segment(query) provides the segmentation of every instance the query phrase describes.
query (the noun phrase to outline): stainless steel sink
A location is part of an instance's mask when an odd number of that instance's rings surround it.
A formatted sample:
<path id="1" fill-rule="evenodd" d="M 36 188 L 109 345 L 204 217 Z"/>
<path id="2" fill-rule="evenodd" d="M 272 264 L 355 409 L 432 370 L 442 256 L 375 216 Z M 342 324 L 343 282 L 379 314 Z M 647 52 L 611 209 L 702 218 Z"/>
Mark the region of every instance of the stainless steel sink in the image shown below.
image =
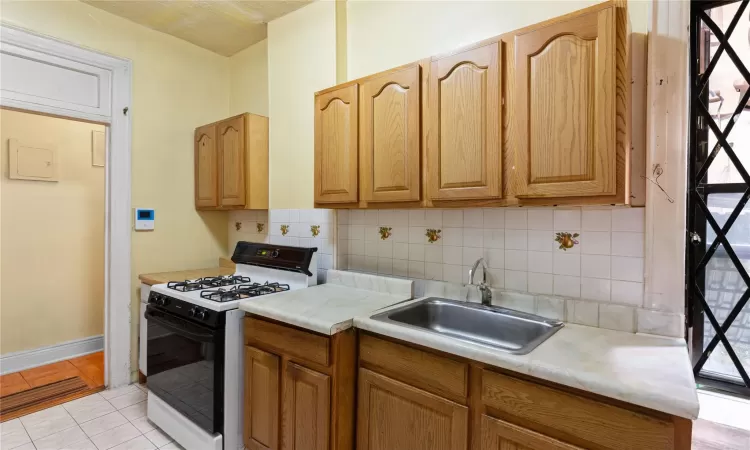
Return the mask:
<path id="1" fill-rule="evenodd" d="M 374 315 L 372 319 L 396 324 L 491 347 L 491 348 L 514 354 L 527 354 L 551 336 L 563 326 L 562 322 L 505 308 L 431 297 L 411 304 Z"/>

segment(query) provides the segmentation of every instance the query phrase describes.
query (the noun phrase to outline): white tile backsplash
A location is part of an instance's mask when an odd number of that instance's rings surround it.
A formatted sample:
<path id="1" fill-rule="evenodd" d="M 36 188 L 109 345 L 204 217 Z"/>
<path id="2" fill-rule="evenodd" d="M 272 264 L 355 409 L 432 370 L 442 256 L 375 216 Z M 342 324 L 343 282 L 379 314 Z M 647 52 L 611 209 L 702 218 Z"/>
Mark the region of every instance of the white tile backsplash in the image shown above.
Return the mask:
<path id="1" fill-rule="evenodd" d="M 599 327 L 618 331 L 635 332 L 635 312 L 634 308 L 626 306 L 609 304 L 602 304 L 599 308 Z"/>
<path id="2" fill-rule="evenodd" d="M 606 255 L 593 255 L 583 254 L 581 257 L 581 275 L 584 277 L 605 279 L 610 280 L 610 257 Z"/>
<path id="3" fill-rule="evenodd" d="M 527 217 L 529 230 L 554 230 L 553 214 L 554 209 L 540 208 L 538 209 L 532 209 L 528 210 Z"/>
<path id="4" fill-rule="evenodd" d="M 582 235 L 580 241 L 581 253 L 593 255 L 611 255 L 611 232 L 607 231 L 582 231 Z"/>
<path id="5" fill-rule="evenodd" d="M 505 246 L 505 230 L 499 229 L 484 229 L 483 232 L 483 244 L 484 248 L 499 249 L 503 249 Z"/>
<path id="6" fill-rule="evenodd" d="M 505 249 L 505 260 L 504 265 L 505 269 L 510 270 L 523 271 L 527 271 L 527 263 L 528 253 L 523 250 L 515 250 Z"/>
<path id="7" fill-rule="evenodd" d="M 617 208 L 611 210 L 612 216 L 612 231 L 619 231 L 643 233 L 645 228 L 644 208 Z"/>
<path id="8" fill-rule="evenodd" d="M 615 256 L 611 256 L 611 275 L 612 279 L 626 281 L 639 282 L 643 282 L 644 278 L 644 262 L 643 258 Z"/>
<path id="9" fill-rule="evenodd" d="M 527 210 L 519 208 L 515 208 L 511 209 L 507 209 L 505 212 L 505 229 L 521 229 L 525 230 L 528 229 L 527 222 Z"/>
<path id="10" fill-rule="evenodd" d="M 463 217 L 463 210 L 455 209 L 450 209 L 446 210 L 443 210 L 442 218 L 444 227 L 456 228 L 460 228 L 464 226 Z"/>
<path id="11" fill-rule="evenodd" d="M 581 229 L 581 208 L 575 209 L 554 209 L 554 231 L 566 231 L 570 232 Z"/>
<path id="12" fill-rule="evenodd" d="M 558 275 L 554 275 L 553 286 L 554 291 L 553 294 L 561 296 L 579 298 L 581 293 L 581 278 L 576 276 Z"/>
<path id="13" fill-rule="evenodd" d="M 548 273 L 537 273 L 529 272 L 527 276 L 528 276 L 528 292 L 536 294 L 550 294 L 550 295 L 554 293 L 553 286 L 553 275 Z"/>
<path id="14" fill-rule="evenodd" d="M 527 250 L 527 230 L 523 230 L 507 229 L 505 232 L 505 240 L 504 248 L 508 249 L 519 250 Z"/>
<path id="15" fill-rule="evenodd" d="M 612 232 L 611 239 L 611 254 L 618 256 L 638 257 L 641 258 L 644 256 L 644 233 L 626 232 Z"/>
<path id="16" fill-rule="evenodd" d="M 527 254 L 527 272 L 553 274 L 553 252 L 547 252 L 529 251 Z"/>
<path id="17" fill-rule="evenodd" d="M 612 222 L 612 214 L 610 209 L 584 209 L 582 212 L 582 224 L 581 229 L 584 231 L 610 231 Z"/>
<path id="18" fill-rule="evenodd" d="M 463 211 L 463 228 L 483 228 L 483 209 L 468 209 Z"/>
<path id="19" fill-rule="evenodd" d="M 510 270 L 505 269 L 504 274 L 504 280 L 505 288 L 509 290 L 522 291 L 527 291 L 528 289 L 527 278 L 528 280 L 528 272 L 524 271 Z"/>
<path id="20" fill-rule="evenodd" d="M 505 229 L 505 210 L 498 208 L 484 210 L 483 219 L 484 229 Z"/>
<path id="21" fill-rule="evenodd" d="M 554 231 L 527 230 L 527 249 L 530 251 L 541 251 L 552 252 L 555 247 L 554 236 Z"/>
<path id="22" fill-rule="evenodd" d="M 670 311 L 641 310 L 644 306 L 644 217 L 642 208 L 597 207 L 587 208 L 566 207 L 562 208 L 510 208 L 338 211 L 338 246 L 333 245 L 333 230 L 329 227 L 326 254 L 338 254 L 340 268 L 422 280 L 426 283 L 441 283 L 441 292 L 447 286 L 460 288 L 467 283 L 469 267 L 480 257 L 484 257 L 489 267 L 487 278 L 492 287 L 507 292 L 527 292 L 532 300 L 525 308 L 576 323 L 607 328 L 675 335 L 681 315 Z M 554 240 L 557 232 L 578 233 L 578 244 L 563 251 Z M 293 228 L 302 239 L 308 229 L 309 210 L 299 210 L 300 224 Z M 439 240 L 430 244 L 425 233 L 428 228 L 440 230 Z M 277 213 L 273 210 L 267 229 L 273 229 L 276 217 L 294 217 L 294 213 Z M 380 239 L 379 226 L 391 227 L 391 235 L 386 241 Z M 625 310 L 627 318 L 617 316 Z M 471 299 L 478 300 L 478 296 L 470 293 Z"/>

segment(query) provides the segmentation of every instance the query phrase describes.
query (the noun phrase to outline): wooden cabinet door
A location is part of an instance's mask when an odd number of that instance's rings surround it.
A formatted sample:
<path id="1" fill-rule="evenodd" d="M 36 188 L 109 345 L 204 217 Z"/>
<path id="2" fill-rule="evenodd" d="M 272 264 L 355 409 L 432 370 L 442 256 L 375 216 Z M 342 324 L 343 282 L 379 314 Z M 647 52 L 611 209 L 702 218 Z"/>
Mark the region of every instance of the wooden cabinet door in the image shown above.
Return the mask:
<path id="1" fill-rule="evenodd" d="M 501 57 L 502 48 L 499 43 L 493 43 L 447 56 L 432 59 L 429 80 L 429 90 L 428 173 L 431 198 L 440 200 L 497 198 L 501 196 L 501 103 Z"/>
<path id="2" fill-rule="evenodd" d="M 280 378 L 279 367 L 280 361 L 279 357 L 250 346 L 245 346 L 244 415 L 244 445 L 249 450 L 278 450 L 279 410 L 279 384 Z"/>
<path id="3" fill-rule="evenodd" d="M 516 168 L 521 171 L 526 192 L 519 193 L 519 197 L 566 197 L 616 194 L 616 43 L 615 6 L 557 22 L 515 37 L 516 67 L 515 82 L 516 104 L 514 111 L 518 134 Z"/>
<path id="4" fill-rule="evenodd" d="M 314 120 L 315 124 L 315 201 L 319 203 L 339 203 L 356 202 L 358 198 L 358 86 L 355 84 L 316 96 Z"/>
<path id="5" fill-rule="evenodd" d="M 213 125 L 207 125 L 195 129 L 195 204 L 196 208 L 213 208 L 218 206 L 218 176 L 216 138 L 216 127 Z"/>
<path id="6" fill-rule="evenodd" d="M 483 415 L 481 423 L 481 450 L 582 450 L 581 448 L 557 440 L 541 434 L 504 421 Z"/>
<path id="7" fill-rule="evenodd" d="M 420 146 L 421 138 L 420 115 L 420 66 L 415 64 L 407 68 L 366 80 L 361 86 L 360 112 L 361 126 L 360 145 L 363 198 L 369 202 L 387 202 L 416 201 L 420 200 Z"/>
<path id="8" fill-rule="evenodd" d="M 329 449 L 330 417 L 330 377 L 290 362 L 286 362 L 283 375 L 282 414 L 282 450 L 325 450 Z"/>
<path id="9" fill-rule="evenodd" d="M 414 387 L 394 380 L 366 369 L 360 369 L 357 421 L 357 450 L 466 450 L 468 443 L 468 408 Z"/>
<path id="10" fill-rule="evenodd" d="M 238 116 L 217 124 L 218 153 L 219 163 L 219 184 L 220 206 L 244 206 L 246 193 L 245 178 L 245 116 Z"/>

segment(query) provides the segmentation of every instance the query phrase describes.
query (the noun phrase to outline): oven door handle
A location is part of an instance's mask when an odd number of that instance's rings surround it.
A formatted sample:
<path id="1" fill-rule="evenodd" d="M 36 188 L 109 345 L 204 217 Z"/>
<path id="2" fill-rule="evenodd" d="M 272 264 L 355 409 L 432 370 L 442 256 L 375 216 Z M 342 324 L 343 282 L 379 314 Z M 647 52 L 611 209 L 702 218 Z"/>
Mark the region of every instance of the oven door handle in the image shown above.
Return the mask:
<path id="1" fill-rule="evenodd" d="M 160 315 L 155 314 L 151 311 L 147 310 L 143 316 L 150 321 L 152 320 L 165 328 L 169 329 L 171 331 L 198 341 L 205 342 L 213 342 L 216 336 L 212 333 L 196 333 L 188 330 L 164 318 Z"/>

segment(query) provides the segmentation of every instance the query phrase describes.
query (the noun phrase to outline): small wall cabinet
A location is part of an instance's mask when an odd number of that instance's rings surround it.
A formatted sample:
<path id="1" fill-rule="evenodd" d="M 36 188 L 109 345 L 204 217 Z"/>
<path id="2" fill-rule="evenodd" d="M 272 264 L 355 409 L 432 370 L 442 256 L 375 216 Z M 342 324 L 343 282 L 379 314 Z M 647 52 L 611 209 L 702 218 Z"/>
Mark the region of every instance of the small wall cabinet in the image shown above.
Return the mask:
<path id="1" fill-rule="evenodd" d="M 230 118 L 196 128 L 195 133 L 195 209 L 268 209 L 268 118 L 247 113 Z"/>
<path id="2" fill-rule="evenodd" d="M 337 203 L 356 202 L 358 197 L 358 86 L 354 84 L 316 96 L 315 103 L 315 198 L 318 203 Z"/>
<path id="3" fill-rule="evenodd" d="M 470 199 L 488 199 L 501 197 L 501 89 L 502 85 L 501 66 L 502 62 L 501 43 L 495 42 L 446 56 L 433 58 L 431 62 L 429 115 L 430 133 L 428 139 L 428 176 L 432 200 Z"/>
<path id="4" fill-rule="evenodd" d="M 368 202 L 390 202 L 419 201 L 421 191 L 420 180 L 421 162 L 420 108 L 421 96 L 421 68 L 417 63 L 404 68 L 368 79 L 361 84 L 360 140 L 361 174 L 364 200 Z"/>
<path id="5" fill-rule="evenodd" d="M 315 130 L 316 204 L 327 208 L 454 207 L 579 204 L 640 204 L 629 195 L 646 181 L 627 170 L 634 165 L 630 149 L 630 66 L 625 2 L 612 0 L 567 15 L 504 34 L 461 49 L 339 85 L 316 94 Z"/>
<path id="6" fill-rule="evenodd" d="M 356 335 L 354 328 L 330 336 L 326 336 L 264 320 L 253 316 L 246 316 L 244 326 L 245 350 L 244 411 L 244 446 L 250 450 L 351 450 L 354 445 L 354 407 L 356 368 Z"/>
<path id="7" fill-rule="evenodd" d="M 515 37 L 516 66 L 515 91 L 517 102 L 515 108 L 516 123 L 519 134 L 525 138 L 518 140 L 517 164 L 520 168 L 518 175 L 522 182 L 517 196 L 534 197 L 566 197 L 616 194 L 617 172 L 616 112 L 617 90 L 616 86 L 617 66 L 615 8 L 611 7 L 557 22 L 546 27 L 530 30 Z"/>

